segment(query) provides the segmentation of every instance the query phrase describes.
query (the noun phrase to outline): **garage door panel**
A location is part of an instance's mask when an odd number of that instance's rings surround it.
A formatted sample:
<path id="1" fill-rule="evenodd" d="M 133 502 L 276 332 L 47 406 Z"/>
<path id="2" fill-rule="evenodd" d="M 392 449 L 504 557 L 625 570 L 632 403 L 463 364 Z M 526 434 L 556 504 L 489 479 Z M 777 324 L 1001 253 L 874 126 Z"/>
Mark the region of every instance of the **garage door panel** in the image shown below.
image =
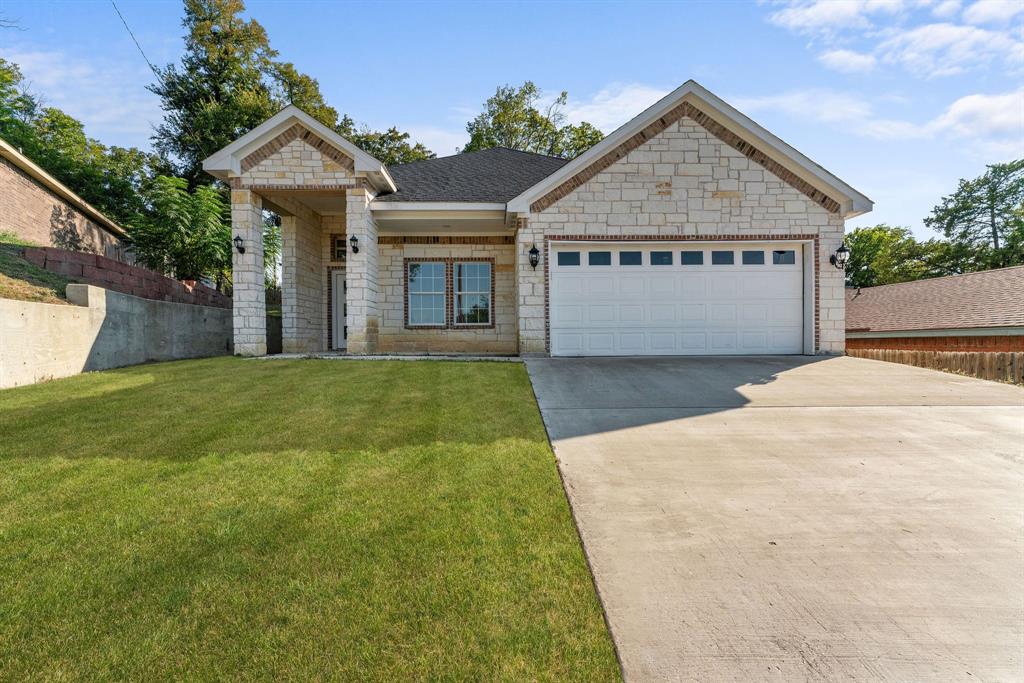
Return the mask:
<path id="1" fill-rule="evenodd" d="M 692 243 L 681 245 L 636 246 L 602 243 L 595 251 L 612 251 L 612 266 L 589 266 L 588 246 L 575 245 L 569 250 L 580 252 L 579 266 L 558 267 L 556 258 L 550 261 L 550 347 L 553 355 L 671 355 L 800 353 L 803 349 L 803 287 L 802 258 L 797 257 L 797 265 L 772 265 L 769 246 L 717 245 L 713 250 L 734 252 L 734 264 L 712 264 L 709 248 L 705 248 L 703 263 L 681 263 L 677 251 L 702 251 Z M 620 266 L 616 250 L 643 251 L 641 265 Z M 767 264 L 742 264 L 742 250 L 765 250 Z M 672 265 L 651 265 L 650 251 L 676 251 Z M 778 246 L 799 251 L 801 247 L 787 244 Z"/>

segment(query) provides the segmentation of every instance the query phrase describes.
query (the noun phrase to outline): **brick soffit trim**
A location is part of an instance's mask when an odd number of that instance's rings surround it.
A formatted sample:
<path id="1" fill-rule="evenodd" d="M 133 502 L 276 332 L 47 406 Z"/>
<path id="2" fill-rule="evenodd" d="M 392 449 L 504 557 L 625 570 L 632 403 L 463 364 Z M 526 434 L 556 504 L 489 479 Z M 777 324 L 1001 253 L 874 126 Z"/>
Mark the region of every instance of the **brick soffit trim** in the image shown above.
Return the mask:
<path id="1" fill-rule="evenodd" d="M 617 146 L 602 157 L 530 205 L 530 212 L 541 212 L 580 187 L 599 173 L 625 157 L 631 151 L 653 138 L 684 117 L 689 117 L 715 137 L 772 173 L 805 195 L 831 213 L 840 213 L 840 203 L 825 194 L 713 119 L 707 114 L 688 102 L 683 102 Z"/>
<path id="2" fill-rule="evenodd" d="M 322 154 L 350 172 L 354 174 L 355 167 L 353 159 L 300 124 L 294 124 L 286 130 L 242 159 L 240 165 L 243 174 L 278 151 L 294 140 L 299 139 L 318 150 Z"/>

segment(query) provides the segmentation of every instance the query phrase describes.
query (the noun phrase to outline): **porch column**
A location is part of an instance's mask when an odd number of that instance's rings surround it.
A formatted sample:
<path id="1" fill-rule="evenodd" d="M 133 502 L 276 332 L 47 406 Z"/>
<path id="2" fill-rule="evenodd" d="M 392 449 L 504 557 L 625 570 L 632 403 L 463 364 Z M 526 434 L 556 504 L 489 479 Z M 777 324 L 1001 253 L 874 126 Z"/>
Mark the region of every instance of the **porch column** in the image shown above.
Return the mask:
<path id="1" fill-rule="evenodd" d="M 358 239 L 358 253 L 352 253 L 350 245 L 346 264 L 347 350 L 349 354 L 371 354 L 376 351 L 379 325 L 378 294 L 378 255 L 377 228 L 369 208 L 373 195 L 365 188 L 356 188 L 346 192 L 346 242 L 354 236 Z"/>
<path id="2" fill-rule="evenodd" d="M 262 202 L 259 196 L 247 190 L 231 190 L 232 238 L 241 237 L 245 251 L 242 255 L 232 246 L 233 317 L 234 354 L 246 356 L 266 355 L 266 318 Z"/>

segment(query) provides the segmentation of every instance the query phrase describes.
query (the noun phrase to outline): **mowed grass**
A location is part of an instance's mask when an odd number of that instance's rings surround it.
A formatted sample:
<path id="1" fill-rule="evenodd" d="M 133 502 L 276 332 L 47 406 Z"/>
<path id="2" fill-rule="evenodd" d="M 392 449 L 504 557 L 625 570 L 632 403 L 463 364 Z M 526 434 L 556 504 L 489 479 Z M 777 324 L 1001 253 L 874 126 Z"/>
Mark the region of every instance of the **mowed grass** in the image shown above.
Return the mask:
<path id="1" fill-rule="evenodd" d="M 266 361 L 223 358 L 138 366 L 0 392 L 0 680 L 212 680 L 616 680 L 619 670 L 524 368 L 520 364 L 304 360 Z"/>

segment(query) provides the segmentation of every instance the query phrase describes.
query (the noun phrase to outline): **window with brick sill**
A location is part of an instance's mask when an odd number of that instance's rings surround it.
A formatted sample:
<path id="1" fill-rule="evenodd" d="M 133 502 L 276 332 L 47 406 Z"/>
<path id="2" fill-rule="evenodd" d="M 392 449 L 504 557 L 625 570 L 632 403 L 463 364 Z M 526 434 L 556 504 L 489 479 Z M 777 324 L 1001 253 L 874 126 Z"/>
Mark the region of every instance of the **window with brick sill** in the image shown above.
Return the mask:
<path id="1" fill-rule="evenodd" d="M 345 262 L 347 257 L 347 245 L 345 235 L 340 235 L 336 234 L 331 236 L 331 255 L 332 261 L 339 262 Z"/>
<path id="2" fill-rule="evenodd" d="M 437 258 L 433 259 L 405 259 L 405 324 L 408 329 L 440 329 L 493 328 L 494 268 L 493 259 L 487 258 L 459 259 L 453 258 Z"/>

